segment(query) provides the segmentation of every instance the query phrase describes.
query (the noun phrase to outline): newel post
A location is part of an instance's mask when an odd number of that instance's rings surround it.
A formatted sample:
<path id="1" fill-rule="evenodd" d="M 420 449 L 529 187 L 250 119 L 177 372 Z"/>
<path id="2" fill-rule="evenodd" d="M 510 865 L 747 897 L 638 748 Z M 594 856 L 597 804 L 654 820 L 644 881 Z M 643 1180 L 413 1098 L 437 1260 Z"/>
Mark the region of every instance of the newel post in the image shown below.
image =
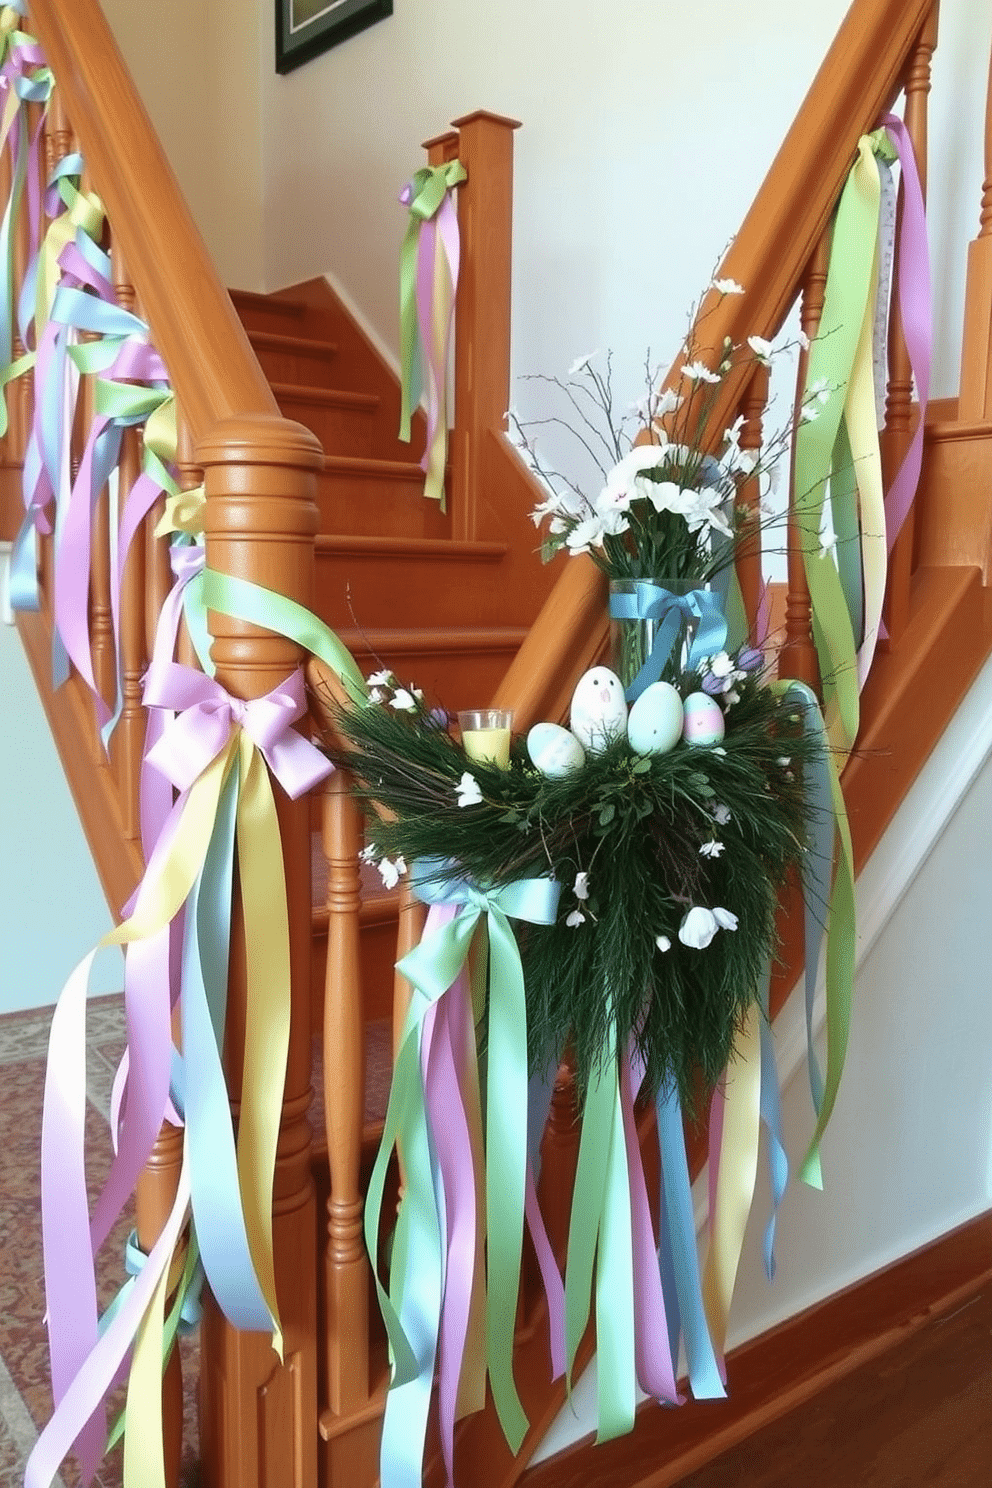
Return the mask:
<path id="1" fill-rule="evenodd" d="M 457 155 L 467 171 L 467 180 L 456 189 L 461 246 L 461 262 L 455 314 L 455 423 L 450 440 L 453 536 L 464 540 L 486 536 L 481 484 L 486 442 L 491 432 L 501 430 L 509 401 L 513 152 L 513 134 L 520 122 L 485 111 L 476 111 L 452 122 L 457 135 L 448 134 L 424 143 L 433 164 Z"/>
<path id="2" fill-rule="evenodd" d="M 281 1365 L 265 1334 L 236 1332 L 209 1298 L 204 1314 L 201 1419 L 204 1483 L 212 1488 L 245 1488 L 278 1483 L 289 1488 L 309 1488 L 316 1480 L 316 1213 L 310 1166 L 311 1139 L 307 1116 L 310 1099 L 311 1063 L 309 992 L 311 940 L 310 831 L 307 799 L 293 803 L 274 782 L 287 882 L 293 1007 L 282 1119 L 277 1150 L 273 1212 L 276 1283 L 285 1341 L 285 1362 Z M 194 458 L 204 471 L 206 495 L 205 539 L 208 566 L 222 573 L 254 582 L 310 607 L 316 530 L 315 475 L 323 460 L 319 443 L 310 432 L 271 413 L 226 419 L 198 442 Z M 265 695 L 302 662 L 301 649 L 283 637 L 211 611 L 210 622 L 218 681 L 231 693 L 246 699 Z M 225 1063 L 235 1115 L 239 1104 L 246 1007 L 243 929 L 238 911 L 233 924 Z"/>

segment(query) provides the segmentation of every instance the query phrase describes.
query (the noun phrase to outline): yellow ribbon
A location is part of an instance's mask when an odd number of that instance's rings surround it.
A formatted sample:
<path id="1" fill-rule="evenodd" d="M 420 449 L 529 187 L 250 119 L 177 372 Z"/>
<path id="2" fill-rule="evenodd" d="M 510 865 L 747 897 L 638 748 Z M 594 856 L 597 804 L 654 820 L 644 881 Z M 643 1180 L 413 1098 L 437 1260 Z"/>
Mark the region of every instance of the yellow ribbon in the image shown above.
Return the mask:
<path id="1" fill-rule="evenodd" d="M 714 1347 L 721 1356 L 724 1352 L 732 1297 L 754 1191 L 759 1145 L 760 1119 L 760 1007 L 755 1001 L 749 1010 L 726 1077 L 724 1120 L 715 1206 L 703 1278 L 704 1306 Z"/>
<path id="2" fill-rule="evenodd" d="M 154 536 L 163 537 L 175 532 L 180 532 L 198 537 L 203 531 L 206 499 L 204 486 L 202 484 L 190 490 L 177 492 L 166 497 L 165 510 L 156 526 Z"/>

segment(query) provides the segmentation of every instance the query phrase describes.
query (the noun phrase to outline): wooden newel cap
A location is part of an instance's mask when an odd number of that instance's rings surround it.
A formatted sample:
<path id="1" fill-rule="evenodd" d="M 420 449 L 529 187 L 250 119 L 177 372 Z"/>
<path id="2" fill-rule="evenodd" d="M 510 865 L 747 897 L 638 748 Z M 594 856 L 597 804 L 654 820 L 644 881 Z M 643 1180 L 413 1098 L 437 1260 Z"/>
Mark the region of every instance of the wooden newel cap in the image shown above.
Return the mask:
<path id="1" fill-rule="evenodd" d="M 219 421 L 196 445 L 196 462 L 204 468 L 227 465 L 242 466 L 276 466 L 317 472 L 323 467 L 324 453 L 318 438 L 301 424 L 265 412 L 236 416 Z"/>

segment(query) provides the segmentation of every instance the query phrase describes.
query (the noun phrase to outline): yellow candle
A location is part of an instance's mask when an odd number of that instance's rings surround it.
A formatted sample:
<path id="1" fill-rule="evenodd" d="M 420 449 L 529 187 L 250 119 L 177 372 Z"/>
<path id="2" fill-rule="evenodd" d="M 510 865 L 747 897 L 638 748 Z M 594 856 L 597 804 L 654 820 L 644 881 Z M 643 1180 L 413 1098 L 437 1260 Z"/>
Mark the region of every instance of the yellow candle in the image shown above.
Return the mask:
<path id="1" fill-rule="evenodd" d="M 462 710 L 458 715 L 464 750 L 469 759 L 482 763 L 488 763 L 504 769 L 508 768 L 511 736 L 512 714 L 510 710 L 492 709 Z"/>
<path id="2" fill-rule="evenodd" d="M 477 729 L 471 729 L 464 732 L 462 738 L 463 747 L 467 756 L 472 760 L 491 763 L 500 768 L 508 768 L 511 736 L 510 727 L 488 727 Z"/>

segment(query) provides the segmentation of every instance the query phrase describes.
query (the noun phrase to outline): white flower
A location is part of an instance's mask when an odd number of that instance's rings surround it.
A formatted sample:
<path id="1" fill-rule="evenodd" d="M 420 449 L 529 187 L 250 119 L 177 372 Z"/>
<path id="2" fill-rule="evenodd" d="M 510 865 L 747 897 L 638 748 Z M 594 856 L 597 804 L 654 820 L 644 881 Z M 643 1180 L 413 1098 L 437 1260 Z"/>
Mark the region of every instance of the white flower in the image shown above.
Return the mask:
<path id="1" fill-rule="evenodd" d="M 567 927 L 572 928 L 577 928 L 585 921 L 585 917 L 579 909 L 574 909 L 567 917 L 565 922 Z"/>
<path id="2" fill-rule="evenodd" d="M 712 288 L 722 295 L 739 295 L 745 292 L 744 287 L 732 278 L 712 280 Z"/>
<path id="3" fill-rule="evenodd" d="M 711 749 L 710 753 L 714 755 L 726 757 L 727 751 L 722 746 L 718 746 Z"/>
<path id="4" fill-rule="evenodd" d="M 641 478 L 636 482 L 637 494 L 649 500 L 657 512 L 669 511 L 679 512 L 682 493 L 678 483 L 669 480 L 657 482 Z"/>
<path id="5" fill-rule="evenodd" d="M 731 813 L 729 808 L 723 803 L 717 803 L 712 808 L 712 814 L 717 824 L 721 826 L 727 825 L 731 819 Z"/>
<path id="6" fill-rule="evenodd" d="M 372 674 L 368 677 L 367 682 L 370 687 L 389 687 L 392 683 L 394 674 L 388 669 L 383 669 Z"/>
<path id="7" fill-rule="evenodd" d="M 576 875 L 573 890 L 576 898 L 583 901 L 587 900 L 589 896 L 588 879 L 589 876 L 587 871 L 579 871 Z"/>
<path id="8" fill-rule="evenodd" d="M 710 858 L 718 858 L 724 850 L 724 844 L 716 840 L 712 840 L 701 844 L 699 851 L 700 855 Z"/>
<path id="9" fill-rule="evenodd" d="M 396 859 L 383 858 L 378 864 L 378 869 L 386 889 L 390 890 L 396 887 L 401 876 L 406 873 L 406 864 L 402 855 L 398 855 Z"/>
<path id="10" fill-rule="evenodd" d="M 566 544 L 571 554 L 587 553 L 594 546 L 601 546 L 607 527 L 605 520 L 597 514 L 578 523 L 567 533 Z M 622 516 L 618 519 L 626 525 L 626 521 Z"/>
<path id="11" fill-rule="evenodd" d="M 801 349 L 808 351 L 810 346 L 810 339 L 806 333 L 799 329 L 796 333 L 796 340 Z"/>
<path id="12" fill-rule="evenodd" d="M 778 765 L 783 768 L 789 768 L 791 764 L 791 757 L 780 757 L 777 761 Z"/>
<path id="13" fill-rule="evenodd" d="M 404 688 L 398 688 L 390 702 L 390 706 L 394 709 L 400 711 L 415 711 L 417 706 L 416 698 L 411 692 Z"/>
<path id="14" fill-rule="evenodd" d="M 835 552 L 838 539 L 831 522 L 828 518 L 820 534 L 820 557 L 826 557 Z"/>
<path id="15" fill-rule="evenodd" d="M 715 905 L 712 911 L 712 915 L 721 929 L 729 931 L 736 931 L 738 927 L 738 917 L 734 914 L 726 909 Z"/>
<path id="16" fill-rule="evenodd" d="M 713 384 L 721 382 L 720 375 L 711 371 L 701 362 L 697 361 L 683 365 L 681 372 L 682 376 L 689 380 L 698 380 Z"/>
<path id="17" fill-rule="evenodd" d="M 663 934 L 659 934 L 655 939 L 655 943 L 658 950 L 664 953 L 670 950 L 671 946 L 671 941 L 669 937 Z"/>
<path id="18" fill-rule="evenodd" d="M 358 852 L 359 861 L 369 864 L 374 862 L 378 854 L 378 849 L 375 843 L 371 842 Z"/>
<path id="19" fill-rule="evenodd" d="M 695 906 L 690 909 L 683 919 L 678 934 L 679 941 L 690 948 L 703 949 L 709 945 L 720 927 L 715 916 L 711 910 L 702 906 Z"/>
<path id="20" fill-rule="evenodd" d="M 379 704 L 384 700 L 385 694 L 380 687 L 373 687 L 369 693 L 369 701 L 374 704 Z"/>
<path id="21" fill-rule="evenodd" d="M 472 773 L 465 771 L 462 776 L 456 791 L 459 807 L 466 807 L 481 803 L 483 798 L 479 785 Z"/>
<path id="22" fill-rule="evenodd" d="M 815 404 L 805 403 L 800 410 L 800 422 L 813 422 L 819 417 L 819 410 Z"/>
<path id="23" fill-rule="evenodd" d="M 735 669 L 734 664 L 726 650 L 713 654 L 709 659 L 709 669 L 715 677 L 726 677 L 731 675 Z"/>
<path id="24" fill-rule="evenodd" d="M 773 354 L 772 343 L 764 338 L 756 335 L 747 337 L 747 343 L 759 361 L 765 365 L 770 367 Z"/>
<path id="25" fill-rule="evenodd" d="M 731 688 L 730 690 L 725 690 L 723 698 L 725 708 L 740 702 L 740 695 L 735 689 Z"/>
<path id="26" fill-rule="evenodd" d="M 591 362 L 599 356 L 599 349 L 576 359 L 569 368 L 567 374 L 569 378 L 574 377 L 586 370 Z"/>
<path id="27" fill-rule="evenodd" d="M 671 389 L 666 389 L 653 401 L 652 410 L 654 417 L 661 418 L 678 410 L 683 402 L 682 398 Z"/>

